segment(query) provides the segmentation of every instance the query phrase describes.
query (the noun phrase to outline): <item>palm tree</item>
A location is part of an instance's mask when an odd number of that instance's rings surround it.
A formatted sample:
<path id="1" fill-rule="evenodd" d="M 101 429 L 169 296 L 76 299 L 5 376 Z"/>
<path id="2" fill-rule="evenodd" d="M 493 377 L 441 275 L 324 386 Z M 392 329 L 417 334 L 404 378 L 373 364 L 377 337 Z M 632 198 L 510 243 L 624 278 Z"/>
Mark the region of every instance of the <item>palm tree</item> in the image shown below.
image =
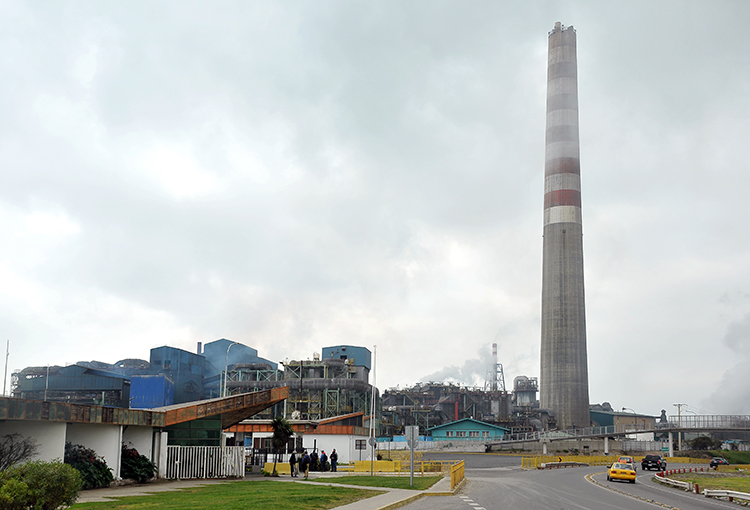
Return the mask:
<path id="1" fill-rule="evenodd" d="M 276 455 L 274 455 L 274 460 L 273 475 L 276 475 L 276 468 L 279 450 L 287 444 L 289 440 L 294 434 L 292 427 L 288 421 L 283 416 L 278 416 L 272 420 L 271 424 L 273 432 L 272 442 Z"/>

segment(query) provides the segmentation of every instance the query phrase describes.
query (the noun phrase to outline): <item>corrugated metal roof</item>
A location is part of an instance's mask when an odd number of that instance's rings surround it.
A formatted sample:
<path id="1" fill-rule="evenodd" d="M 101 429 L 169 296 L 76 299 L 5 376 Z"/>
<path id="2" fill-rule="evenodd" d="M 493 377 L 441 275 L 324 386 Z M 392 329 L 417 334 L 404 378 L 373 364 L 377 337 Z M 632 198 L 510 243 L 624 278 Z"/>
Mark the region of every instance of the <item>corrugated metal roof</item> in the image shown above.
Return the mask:
<path id="1" fill-rule="evenodd" d="M 208 400 L 187 403 L 147 410 L 119 408 L 46 401 L 0 397 L 0 420 L 42 421 L 80 423 L 126 425 L 140 425 L 162 427 L 210 416 L 221 415 L 223 429 L 228 428 L 253 415 L 286 399 L 289 391 L 288 386 L 255 392 Z"/>

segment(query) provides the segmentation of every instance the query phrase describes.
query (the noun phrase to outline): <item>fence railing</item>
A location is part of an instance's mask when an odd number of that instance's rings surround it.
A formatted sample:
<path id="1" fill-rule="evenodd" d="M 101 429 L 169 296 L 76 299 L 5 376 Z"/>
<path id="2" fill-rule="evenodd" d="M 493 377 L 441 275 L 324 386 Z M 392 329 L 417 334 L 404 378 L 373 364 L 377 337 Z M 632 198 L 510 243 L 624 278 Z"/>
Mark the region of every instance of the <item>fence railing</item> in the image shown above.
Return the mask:
<path id="1" fill-rule="evenodd" d="M 167 446 L 166 479 L 196 479 L 217 478 L 244 477 L 245 471 L 245 465 L 244 446 L 229 447 L 197 446 Z"/>
<path id="2" fill-rule="evenodd" d="M 460 461 L 460 462 L 451 466 L 451 491 L 455 490 L 464 478 L 465 474 L 465 465 L 464 461 Z"/>
<path id="3" fill-rule="evenodd" d="M 353 468 L 348 470 L 349 474 L 369 473 L 372 468 L 374 473 L 385 473 L 390 474 L 395 473 L 399 475 L 408 474 L 411 472 L 410 460 L 392 461 L 380 460 L 372 462 L 370 461 L 354 461 Z M 454 465 L 464 462 L 457 460 L 440 460 L 420 461 L 414 460 L 414 472 L 416 476 L 435 475 L 439 473 L 445 476 L 449 476 Z"/>
<path id="4" fill-rule="evenodd" d="M 686 429 L 711 429 L 750 430 L 750 416 L 744 415 L 682 415 L 680 416 L 669 416 L 668 421 L 671 426 Z"/>

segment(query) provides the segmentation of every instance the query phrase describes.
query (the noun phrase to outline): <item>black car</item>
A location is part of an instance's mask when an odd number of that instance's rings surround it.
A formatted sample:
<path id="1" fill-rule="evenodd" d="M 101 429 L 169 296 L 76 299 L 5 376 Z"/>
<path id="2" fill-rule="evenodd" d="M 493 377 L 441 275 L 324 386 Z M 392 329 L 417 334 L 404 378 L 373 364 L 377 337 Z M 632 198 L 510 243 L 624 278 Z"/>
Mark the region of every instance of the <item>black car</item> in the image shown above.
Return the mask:
<path id="1" fill-rule="evenodd" d="M 661 456 L 657 455 L 647 455 L 642 459 L 641 465 L 643 470 L 650 470 L 654 468 L 660 471 L 666 470 L 667 464 L 665 460 Z"/>
<path id="2" fill-rule="evenodd" d="M 726 459 L 719 457 L 715 457 L 711 459 L 710 463 L 710 467 L 713 468 L 717 467 L 719 465 L 728 465 L 729 463 Z"/>

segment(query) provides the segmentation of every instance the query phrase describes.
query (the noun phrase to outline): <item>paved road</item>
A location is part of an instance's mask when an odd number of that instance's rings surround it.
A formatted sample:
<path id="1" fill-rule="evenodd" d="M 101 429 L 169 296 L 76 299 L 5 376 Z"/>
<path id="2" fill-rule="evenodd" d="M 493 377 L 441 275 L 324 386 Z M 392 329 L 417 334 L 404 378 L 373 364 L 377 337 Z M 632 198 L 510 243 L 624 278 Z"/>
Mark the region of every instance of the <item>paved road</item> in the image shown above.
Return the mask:
<path id="1" fill-rule="evenodd" d="M 467 483 L 456 496 L 436 498 L 424 498 L 402 508 L 409 510 L 452 510 L 456 509 L 475 510 L 489 509 L 560 510 L 654 510 L 656 503 L 663 508 L 686 510 L 705 510 L 738 509 L 737 505 L 660 486 L 651 481 L 654 473 L 638 470 L 637 483 L 606 482 L 605 467 L 572 468 L 553 470 L 520 470 L 520 457 L 481 455 L 463 455 L 466 461 Z M 456 458 L 456 455 L 430 454 L 434 458 Z M 597 484 L 586 479 L 589 474 Z"/>

